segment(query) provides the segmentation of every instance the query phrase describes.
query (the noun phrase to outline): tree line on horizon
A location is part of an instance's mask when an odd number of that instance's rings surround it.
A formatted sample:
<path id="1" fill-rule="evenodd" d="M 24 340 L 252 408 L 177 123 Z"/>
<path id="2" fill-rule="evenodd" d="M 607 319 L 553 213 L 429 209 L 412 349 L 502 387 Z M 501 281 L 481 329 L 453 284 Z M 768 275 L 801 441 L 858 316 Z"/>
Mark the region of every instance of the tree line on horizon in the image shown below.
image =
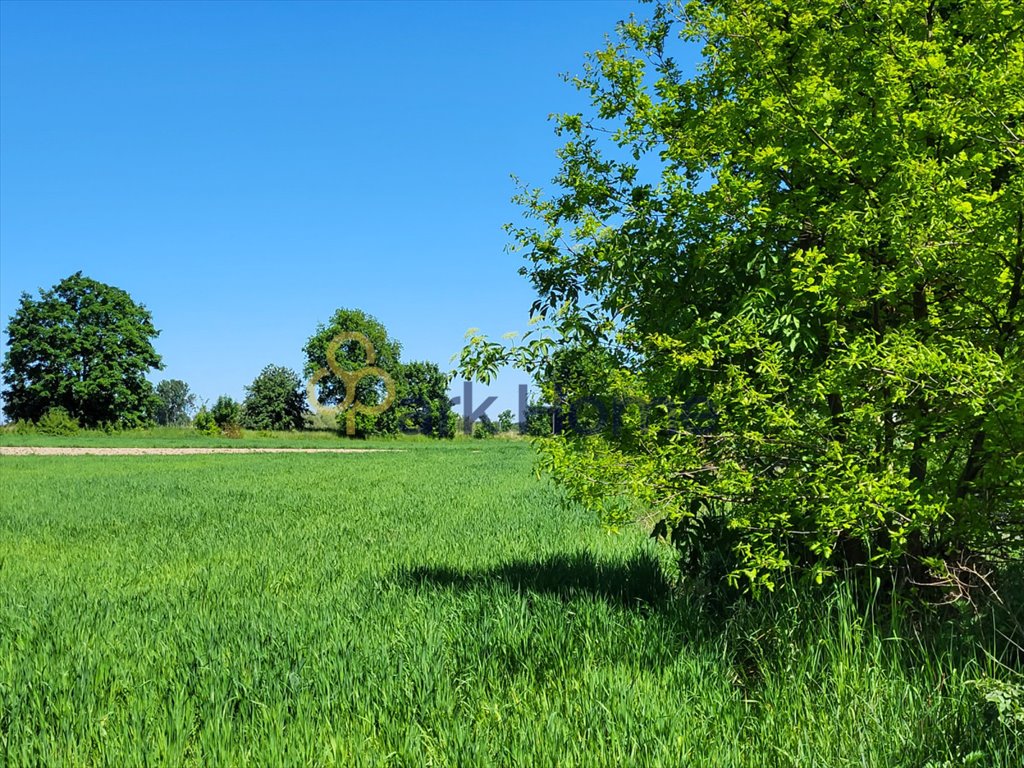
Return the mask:
<path id="1" fill-rule="evenodd" d="M 78 271 L 47 290 L 40 289 L 38 299 L 24 292 L 7 328 L 9 345 L 2 364 L 4 415 L 13 422 L 115 429 L 132 428 L 154 423 L 170 426 L 194 425 L 201 432 L 235 434 L 239 429 L 267 430 L 336 429 L 332 416 L 314 413 L 307 405 L 306 387 L 298 373 L 283 366 L 268 363 L 246 388 L 242 403 L 224 394 L 207 408 L 184 381 L 170 378 L 154 384 L 147 379 L 148 372 L 162 369 L 163 363 L 152 342 L 159 335 L 150 312 L 121 289 L 89 278 Z M 359 413 L 356 419 L 356 437 L 414 432 L 438 438 L 454 437 L 459 417 L 451 410 L 448 388 L 451 377 L 431 361 L 401 361 L 401 346 L 378 319 L 358 309 L 338 309 L 327 324 L 320 323 L 304 346 L 304 375 L 308 378 L 327 366 L 328 346 L 341 333 L 358 333 L 370 340 L 376 354 L 375 366 L 390 375 L 394 390 L 393 404 L 380 414 Z M 329 408 L 345 403 L 345 383 L 336 376 L 324 376 L 315 385 L 318 402 Z M 383 379 L 371 374 L 356 381 L 355 401 L 363 405 L 376 405 L 385 397 Z M 337 347 L 334 363 L 349 372 L 366 366 L 366 351 L 350 340 Z"/>

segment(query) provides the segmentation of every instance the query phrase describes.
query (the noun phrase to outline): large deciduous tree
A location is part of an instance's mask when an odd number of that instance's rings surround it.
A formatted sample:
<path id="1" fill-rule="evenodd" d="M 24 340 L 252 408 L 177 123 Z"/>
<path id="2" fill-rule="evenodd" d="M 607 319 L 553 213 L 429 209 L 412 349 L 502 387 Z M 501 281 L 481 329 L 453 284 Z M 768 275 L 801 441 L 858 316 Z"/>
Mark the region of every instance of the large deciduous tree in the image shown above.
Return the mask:
<path id="1" fill-rule="evenodd" d="M 328 323 L 319 325 L 304 347 L 305 362 L 303 374 L 308 378 L 316 377 L 315 388 L 319 405 L 328 408 L 338 408 L 346 402 L 346 384 L 338 371 L 357 376 L 353 381 L 355 390 L 354 405 L 358 406 L 355 417 L 355 434 L 363 437 L 373 434 L 395 434 L 399 429 L 399 419 L 393 404 L 381 413 L 361 412 L 362 407 L 384 405 L 388 396 L 385 379 L 368 369 L 374 368 L 384 371 L 393 381 L 400 368 L 401 344 L 396 340 L 392 339 L 384 325 L 374 317 L 360 310 L 343 308 L 337 310 Z M 330 362 L 328 352 L 340 334 L 359 334 L 368 341 L 372 348 L 373 362 L 368 361 L 368 351 L 359 341 L 346 337 L 334 351 L 334 360 Z M 345 415 L 340 412 L 337 416 L 339 429 L 345 432 Z M 362 370 L 366 375 L 358 375 Z"/>
<path id="2" fill-rule="evenodd" d="M 40 290 L 38 299 L 24 292 L 8 326 L 9 347 L 3 362 L 4 410 L 9 418 L 36 421 L 49 409 L 60 406 L 83 425 L 114 424 L 133 427 L 149 420 L 159 404 L 145 373 L 163 366 L 151 343 L 158 334 L 148 310 L 133 301 L 126 291 L 85 277 L 79 271 L 46 291 Z"/>
<path id="3" fill-rule="evenodd" d="M 548 464 L 576 496 L 614 515 L 644 513 L 700 563 L 725 547 L 730 577 L 769 587 L 791 568 L 821 580 L 848 563 L 897 566 L 902 574 L 950 583 L 977 571 L 976 559 L 1008 553 L 1024 539 L 1024 368 L 1021 337 L 1024 264 L 1024 6 L 1013 0 L 863 0 L 709 0 L 656 5 L 648 19 L 620 24 L 617 39 L 592 56 L 575 84 L 593 101 L 590 113 L 559 116 L 556 129 L 565 139 L 554 195 L 527 189 L 520 197 L 529 221 L 510 230 L 528 260 L 525 270 L 540 295 L 532 313 L 547 320 L 551 338 L 508 349 L 477 334 L 463 354 L 463 368 L 484 375 L 511 359 L 541 369 L 552 342 L 602 346 L 623 362 L 608 374 L 610 391 L 659 407 L 626 408 L 619 429 L 592 436 L 565 435 L 547 443 Z M 705 404 L 701 427 L 678 415 L 693 401 Z M 694 71 L 681 64 L 688 45 L 704 52 Z"/>

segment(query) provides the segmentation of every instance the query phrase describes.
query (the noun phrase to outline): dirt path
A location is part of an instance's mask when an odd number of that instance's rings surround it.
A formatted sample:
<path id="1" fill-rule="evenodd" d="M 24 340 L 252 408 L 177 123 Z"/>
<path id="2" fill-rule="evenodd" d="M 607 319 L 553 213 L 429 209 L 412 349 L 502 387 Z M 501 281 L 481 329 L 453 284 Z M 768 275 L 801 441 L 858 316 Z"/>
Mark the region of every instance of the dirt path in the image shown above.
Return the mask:
<path id="1" fill-rule="evenodd" d="M 224 454 L 276 453 L 350 453 L 387 452 L 391 449 L 347 448 L 201 448 L 115 447 L 44 447 L 0 446 L 0 456 L 51 455 L 69 456 L 86 455 L 120 456 L 135 455 L 179 455 Z"/>

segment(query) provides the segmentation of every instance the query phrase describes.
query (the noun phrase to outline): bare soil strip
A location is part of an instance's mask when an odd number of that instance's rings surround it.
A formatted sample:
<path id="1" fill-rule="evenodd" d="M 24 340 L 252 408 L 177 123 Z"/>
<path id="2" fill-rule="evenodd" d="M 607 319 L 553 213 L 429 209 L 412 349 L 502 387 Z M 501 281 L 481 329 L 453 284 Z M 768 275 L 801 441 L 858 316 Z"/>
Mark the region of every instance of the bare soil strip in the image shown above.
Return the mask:
<path id="1" fill-rule="evenodd" d="M 190 455 L 223 454 L 279 453 L 351 453 L 388 452 L 392 449 L 346 448 L 211 448 L 193 447 L 171 448 L 145 447 L 46 447 L 0 446 L 0 456 L 9 455 L 19 456 L 32 455 L 48 455 L 69 456 L 88 455 L 111 456 L 146 455 Z"/>

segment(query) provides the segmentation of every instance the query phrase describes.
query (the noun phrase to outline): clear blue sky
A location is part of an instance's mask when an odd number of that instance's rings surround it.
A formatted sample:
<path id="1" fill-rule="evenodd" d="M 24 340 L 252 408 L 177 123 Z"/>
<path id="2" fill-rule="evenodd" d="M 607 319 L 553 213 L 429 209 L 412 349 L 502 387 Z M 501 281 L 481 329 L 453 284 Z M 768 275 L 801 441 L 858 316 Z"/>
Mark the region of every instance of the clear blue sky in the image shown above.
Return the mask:
<path id="1" fill-rule="evenodd" d="M 517 217 L 511 173 L 532 185 L 546 185 L 558 167 L 549 113 L 582 109 L 583 99 L 558 74 L 581 70 L 584 52 L 599 48 L 618 20 L 647 9 L 626 2 L 336 3 L 168 3 L 4 2 L 0 9 L 0 307 L 4 327 L 22 291 L 35 292 L 76 271 L 122 288 L 149 308 L 161 333 L 155 344 L 166 366 L 150 378 L 182 378 L 202 397 L 243 396 L 243 387 L 269 362 L 302 370 L 302 344 L 337 307 L 358 307 L 378 317 L 404 346 L 403 359 L 431 359 L 447 370 L 467 328 L 476 325 L 495 336 L 525 327 L 533 292 L 517 271 L 521 257 L 506 252 L 502 224 Z M 516 409 L 515 388 L 527 375 L 511 371 L 492 390 L 500 399 L 493 410 Z"/>

